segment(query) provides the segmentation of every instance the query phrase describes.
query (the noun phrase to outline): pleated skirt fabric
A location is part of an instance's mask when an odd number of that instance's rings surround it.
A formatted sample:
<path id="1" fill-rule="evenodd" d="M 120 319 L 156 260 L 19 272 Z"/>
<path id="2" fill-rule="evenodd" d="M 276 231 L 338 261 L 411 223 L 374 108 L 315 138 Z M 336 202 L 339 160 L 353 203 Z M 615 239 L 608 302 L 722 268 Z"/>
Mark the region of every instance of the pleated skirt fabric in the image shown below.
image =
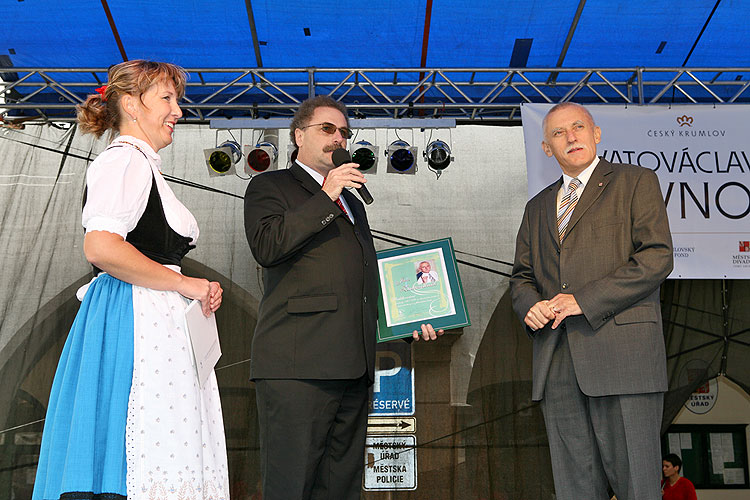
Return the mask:
<path id="1" fill-rule="evenodd" d="M 103 494 L 107 499 L 127 496 L 125 433 L 128 404 L 133 368 L 133 314 L 132 285 L 103 274 L 94 281 L 88 289 L 64 346 L 52 386 L 42 439 L 39 462 L 33 496 L 33 500 L 58 500 L 64 493 L 67 500 L 88 499 Z"/>
<path id="2" fill-rule="evenodd" d="M 65 344 L 52 387 L 43 436 L 33 500 L 121 500 L 125 498 L 157 500 L 224 500 L 229 498 L 228 472 L 222 414 L 215 374 L 201 387 L 197 380 L 184 313 L 188 301 L 176 292 L 166 292 L 130 285 L 103 273 L 90 284 Z"/>

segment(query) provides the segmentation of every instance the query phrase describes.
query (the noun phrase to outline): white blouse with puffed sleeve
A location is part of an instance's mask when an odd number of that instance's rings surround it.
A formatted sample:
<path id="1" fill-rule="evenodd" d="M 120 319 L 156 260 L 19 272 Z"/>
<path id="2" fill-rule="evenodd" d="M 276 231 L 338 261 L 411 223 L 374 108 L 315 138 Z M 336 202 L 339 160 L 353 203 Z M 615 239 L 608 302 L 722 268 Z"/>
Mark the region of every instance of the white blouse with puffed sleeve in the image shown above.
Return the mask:
<path id="1" fill-rule="evenodd" d="M 82 216 L 82 223 L 87 232 L 94 231 L 105 231 L 118 234 L 124 238 L 135 228 L 146 208 L 153 180 L 155 180 L 168 224 L 174 231 L 183 236 L 190 237 L 194 245 L 199 235 L 197 223 L 193 215 L 189 211 L 176 197 L 160 173 L 161 158 L 146 142 L 130 136 L 119 136 L 93 161 L 86 174 L 87 190 L 87 197 Z"/>

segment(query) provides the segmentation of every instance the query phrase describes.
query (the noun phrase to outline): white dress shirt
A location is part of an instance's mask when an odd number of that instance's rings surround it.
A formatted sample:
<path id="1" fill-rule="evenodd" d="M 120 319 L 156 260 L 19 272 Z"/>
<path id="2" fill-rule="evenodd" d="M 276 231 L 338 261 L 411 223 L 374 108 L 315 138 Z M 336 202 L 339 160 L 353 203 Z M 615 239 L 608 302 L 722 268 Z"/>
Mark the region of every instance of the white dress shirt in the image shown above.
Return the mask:
<path id="1" fill-rule="evenodd" d="M 296 161 L 306 172 L 312 176 L 314 180 L 322 186 L 324 181 L 324 177 L 319 173 L 313 169 L 307 166 L 301 162 L 297 159 Z M 346 211 L 346 214 L 352 223 L 354 223 L 352 212 L 348 204 L 343 196 L 340 196 L 339 199 Z"/>
<path id="2" fill-rule="evenodd" d="M 581 185 L 576 190 L 577 199 L 580 200 L 583 192 L 595 168 L 599 162 L 599 157 L 596 156 L 592 163 L 576 177 L 580 181 Z M 563 172 L 563 182 L 557 196 L 557 208 L 559 213 L 561 201 L 563 197 L 568 192 L 570 183 L 574 177 L 569 176 Z"/>

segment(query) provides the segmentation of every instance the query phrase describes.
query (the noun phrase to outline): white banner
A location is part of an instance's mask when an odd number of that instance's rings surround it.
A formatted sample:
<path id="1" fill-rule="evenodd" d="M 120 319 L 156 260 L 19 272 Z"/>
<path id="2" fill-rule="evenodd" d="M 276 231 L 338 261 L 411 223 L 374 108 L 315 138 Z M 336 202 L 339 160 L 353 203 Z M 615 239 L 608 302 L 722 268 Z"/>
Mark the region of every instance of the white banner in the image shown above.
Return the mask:
<path id="1" fill-rule="evenodd" d="M 654 106 L 591 105 L 587 107 L 603 132 L 597 153 L 612 163 L 629 163 L 649 168 L 657 173 L 666 203 L 673 239 L 675 263 L 671 278 L 750 278 L 750 138 L 750 129 L 746 122 L 750 114 L 750 105 L 712 106 L 708 105 Z M 552 104 L 524 104 L 521 110 L 526 151 L 529 198 L 561 176 L 561 171 L 554 157 L 548 158 L 541 149 L 543 117 Z"/>

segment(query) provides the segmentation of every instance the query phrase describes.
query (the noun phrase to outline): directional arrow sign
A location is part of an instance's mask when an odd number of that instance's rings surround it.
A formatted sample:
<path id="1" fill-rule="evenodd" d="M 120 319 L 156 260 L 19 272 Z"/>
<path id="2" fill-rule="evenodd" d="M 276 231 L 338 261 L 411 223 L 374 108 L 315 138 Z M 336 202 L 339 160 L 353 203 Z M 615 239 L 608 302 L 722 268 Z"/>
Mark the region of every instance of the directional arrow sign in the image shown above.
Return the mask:
<path id="1" fill-rule="evenodd" d="M 367 433 L 370 434 L 408 433 L 416 433 L 416 417 L 369 417 L 368 420 Z"/>

